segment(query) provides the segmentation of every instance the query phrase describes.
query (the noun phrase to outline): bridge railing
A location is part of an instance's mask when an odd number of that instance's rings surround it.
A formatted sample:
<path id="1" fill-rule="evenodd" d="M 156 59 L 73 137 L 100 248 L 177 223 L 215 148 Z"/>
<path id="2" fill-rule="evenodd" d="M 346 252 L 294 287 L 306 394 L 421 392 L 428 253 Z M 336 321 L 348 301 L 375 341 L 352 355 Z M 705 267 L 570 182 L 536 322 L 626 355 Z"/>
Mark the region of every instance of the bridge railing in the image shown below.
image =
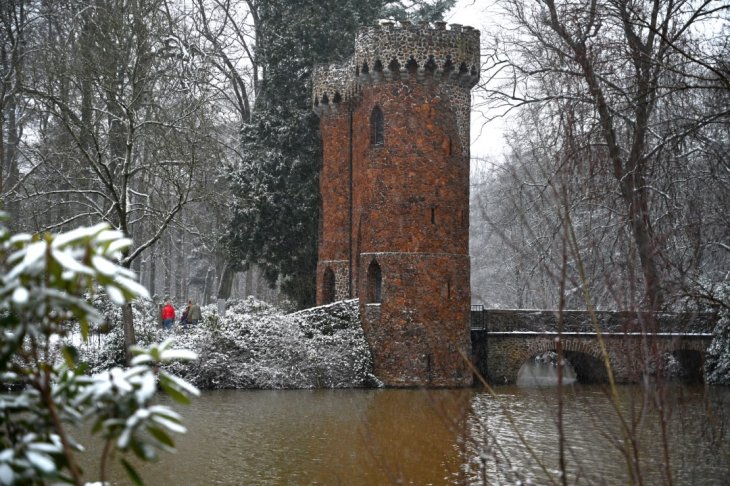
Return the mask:
<path id="1" fill-rule="evenodd" d="M 486 330 L 486 317 L 483 305 L 477 305 L 473 304 L 471 307 L 471 330 Z"/>
<path id="2" fill-rule="evenodd" d="M 626 311 L 599 311 L 595 313 L 597 322 L 601 332 L 618 333 L 634 332 L 649 333 L 706 334 L 712 332 L 717 321 L 717 315 L 706 313 L 658 313 L 654 314 Z M 559 322 L 559 312 L 550 310 L 526 310 L 484 309 L 484 305 L 472 304 L 471 309 L 471 329 L 490 332 L 558 332 Z M 562 312 L 562 332 L 571 333 L 594 333 L 596 330 L 590 314 L 585 311 L 568 310 Z"/>

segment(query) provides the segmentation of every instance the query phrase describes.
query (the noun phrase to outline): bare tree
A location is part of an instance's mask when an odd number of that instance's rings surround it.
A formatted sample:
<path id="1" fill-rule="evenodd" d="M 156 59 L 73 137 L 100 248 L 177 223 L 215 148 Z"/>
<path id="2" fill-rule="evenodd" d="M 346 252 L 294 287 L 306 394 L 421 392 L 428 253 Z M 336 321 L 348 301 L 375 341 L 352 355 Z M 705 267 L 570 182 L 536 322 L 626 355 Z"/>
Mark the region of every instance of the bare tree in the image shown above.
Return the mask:
<path id="1" fill-rule="evenodd" d="M 706 171 L 723 163 L 711 154 L 726 143 L 730 113 L 727 102 L 728 82 L 726 35 L 717 31 L 718 17 L 727 16 L 729 6 L 720 2 L 659 0 L 647 3 L 625 0 L 566 2 L 551 0 L 528 2 L 512 0 L 503 5 L 515 28 L 500 30 L 492 47 L 482 87 L 490 106 L 507 111 L 534 105 L 533 117 L 541 122 L 529 124 L 539 131 L 521 142 L 535 147 L 554 137 L 556 150 L 543 154 L 579 170 L 584 167 L 616 190 L 602 201 L 623 221 L 639 263 L 645 307 L 656 310 L 663 305 L 674 270 L 686 271 L 686 261 L 672 251 L 685 244 L 670 245 L 679 221 L 688 230 L 692 225 L 691 204 L 685 197 L 691 184 L 678 184 L 670 170 L 691 157 Z M 724 102 L 711 105 L 696 101 L 719 97 Z M 728 188 L 716 183 L 714 187 L 726 195 Z M 693 97 L 693 110 L 683 109 Z M 682 217 L 665 217 L 668 210 Z M 558 132 L 551 132 L 547 127 L 559 127 Z"/>
<path id="2" fill-rule="evenodd" d="M 122 264 L 128 267 L 163 235 L 183 209 L 196 195 L 190 192 L 208 141 L 208 119 L 213 112 L 206 102 L 208 95 L 200 81 L 206 74 L 190 70 L 187 55 L 179 46 L 167 42 L 162 1 L 136 1 L 98 0 L 90 5 L 85 2 L 41 3 L 38 7 L 46 35 L 36 37 L 34 64 L 36 68 L 22 87 L 22 94 L 31 100 L 36 116 L 37 140 L 28 143 L 26 175 L 22 185 L 7 199 L 23 206 L 26 223 L 38 230 L 56 229 L 104 219 L 135 239 L 136 245 L 126 252 Z M 128 305 L 123 314 L 127 345 L 135 342 L 131 310 Z M 77 22 L 69 24 L 67 18 L 76 18 Z"/>
<path id="3" fill-rule="evenodd" d="M 198 206 L 186 211 L 185 223 L 181 229 L 191 233 L 205 251 L 205 255 L 197 267 L 195 280 L 205 288 L 203 300 L 207 300 L 207 296 L 214 282 L 209 281 L 208 277 L 215 274 L 215 292 L 218 298 L 229 299 L 236 271 L 243 269 L 239 263 L 230 261 L 224 238 L 229 218 L 227 206 L 231 195 L 223 177 L 219 177 L 240 158 L 240 137 L 242 126 L 250 121 L 259 75 L 259 69 L 254 53 L 258 27 L 257 2 L 250 0 L 195 0 L 189 4 L 181 21 L 190 32 L 184 37 L 171 31 L 177 42 L 187 50 L 196 53 L 200 60 L 200 68 L 210 75 L 206 82 L 215 99 L 214 103 L 222 122 L 209 134 L 217 145 L 213 151 L 219 163 L 217 167 L 207 171 L 205 189 Z"/>
<path id="4" fill-rule="evenodd" d="M 20 92 L 23 77 L 28 38 L 34 35 L 32 23 L 34 16 L 25 2 L 1 2 L 0 7 L 0 160 L 0 196 L 5 204 L 5 209 L 14 212 L 14 208 L 9 206 L 4 194 L 13 189 L 19 181 L 20 175 L 18 166 L 19 146 L 25 124 L 23 114 L 25 110 L 25 101 Z"/>

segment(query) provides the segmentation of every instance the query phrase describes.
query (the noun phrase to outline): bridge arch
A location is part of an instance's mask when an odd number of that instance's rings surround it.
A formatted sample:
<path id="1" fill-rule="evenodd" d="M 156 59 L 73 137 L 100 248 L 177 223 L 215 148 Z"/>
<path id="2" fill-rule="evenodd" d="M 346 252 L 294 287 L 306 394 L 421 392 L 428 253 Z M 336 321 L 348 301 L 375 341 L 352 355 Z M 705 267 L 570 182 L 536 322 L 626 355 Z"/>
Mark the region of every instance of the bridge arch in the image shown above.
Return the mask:
<path id="1" fill-rule="evenodd" d="M 472 333 L 473 359 L 479 373 L 491 383 L 498 384 L 514 383 L 521 366 L 535 355 L 555 350 L 555 338 L 560 336 L 565 355 L 581 375 L 578 381 L 589 382 L 607 380 L 606 361 L 617 383 L 638 383 L 652 374 L 652 368 L 664 372 L 662 360 L 668 357 L 681 365 L 683 374 L 677 378 L 700 382 L 703 378 L 705 354 L 712 341 L 712 331 L 717 320 L 715 316 L 702 314 L 656 314 L 660 331 L 655 334 L 643 334 L 636 325 L 643 313 L 602 311 L 591 315 L 582 311 L 564 311 L 562 333 L 558 334 L 559 313 L 555 311 L 484 309 L 475 310 L 472 305 Z M 602 345 L 599 344 L 595 328 L 596 320 L 602 333 Z"/>
<path id="2" fill-rule="evenodd" d="M 655 357 L 648 367 L 651 374 L 657 375 L 657 371 L 660 367 L 665 378 L 690 383 L 700 383 L 704 381 L 704 362 L 706 351 L 706 344 L 699 340 L 676 339 L 668 341 L 657 347 L 659 363 Z"/>
<path id="3" fill-rule="evenodd" d="M 577 381 L 581 383 L 608 383 L 608 374 L 602 354 L 597 342 L 588 341 L 580 339 L 563 339 L 562 344 L 564 358 L 569 361 L 576 375 Z M 517 357 L 516 361 L 520 363 L 514 376 L 514 381 L 516 381 L 519 370 L 523 365 L 538 356 L 547 352 L 557 352 L 556 339 L 549 337 L 544 337 L 532 341 Z"/>
<path id="4" fill-rule="evenodd" d="M 700 383 L 704 382 L 704 352 L 690 349 L 677 349 L 670 354 L 674 358 L 678 364 L 678 369 L 674 373 L 671 378 L 690 383 Z"/>
<path id="5" fill-rule="evenodd" d="M 657 374 L 657 370 L 666 371 L 666 362 L 672 363 L 679 372 L 675 377 L 680 380 L 691 382 L 701 382 L 703 378 L 704 358 L 710 337 L 704 335 L 691 337 L 666 335 L 650 337 L 652 346 L 646 346 L 647 336 L 619 334 L 604 335 L 604 343 L 613 376 L 617 383 L 636 383 L 647 375 Z M 554 334 L 498 332 L 484 333 L 483 337 L 473 335 L 473 342 L 477 348 L 484 347 L 482 355 L 475 354 L 475 358 L 479 363 L 479 369 L 490 382 L 500 384 L 515 383 L 521 366 L 538 354 L 556 350 Z M 595 335 L 578 333 L 562 337 L 563 353 L 575 370 L 578 383 L 607 383 L 608 375 L 603 354 Z"/>

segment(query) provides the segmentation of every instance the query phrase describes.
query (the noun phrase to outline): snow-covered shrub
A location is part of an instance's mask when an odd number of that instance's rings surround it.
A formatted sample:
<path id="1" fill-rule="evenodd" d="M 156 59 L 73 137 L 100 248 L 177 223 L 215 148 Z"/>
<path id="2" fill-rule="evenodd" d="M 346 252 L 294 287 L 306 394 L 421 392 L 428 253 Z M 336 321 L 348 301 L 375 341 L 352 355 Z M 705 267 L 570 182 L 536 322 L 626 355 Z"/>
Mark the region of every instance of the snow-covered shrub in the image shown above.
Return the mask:
<path id="1" fill-rule="evenodd" d="M 198 361 L 172 365 L 171 370 L 201 388 L 268 388 L 356 387 L 367 386 L 373 382 L 371 358 L 358 317 L 357 301 L 347 301 L 286 315 L 270 305 L 250 297 L 243 301 L 233 302 L 227 309 L 225 317 L 218 317 L 214 306 L 202 307 L 203 319 L 199 325 L 179 334 L 178 343 L 187 349 L 195 350 L 199 357 Z"/>
<path id="2" fill-rule="evenodd" d="M 79 361 L 86 363 L 89 372 L 94 373 L 124 365 L 126 358 L 125 342 L 121 317 L 121 312 L 118 307 L 113 305 L 104 292 L 94 296 L 92 300 L 93 305 L 102 313 L 104 319 L 100 326 L 92 326 L 91 332 L 92 336 L 91 341 L 78 347 Z M 147 346 L 163 341 L 167 336 L 160 327 L 157 305 L 149 298 L 137 298 L 132 302 L 133 320 L 135 328 L 135 338 L 139 346 Z M 98 332 L 101 326 L 103 332 Z M 180 344 L 176 340 L 176 346 Z"/>
<path id="3" fill-rule="evenodd" d="M 705 379 L 708 384 L 725 385 L 730 385 L 730 307 L 730 282 L 725 281 L 714 286 L 712 294 L 715 303 L 719 303 L 722 307 L 718 310 L 719 315 L 719 319 L 714 329 L 712 342 L 706 353 L 704 365 L 705 365 Z"/>
<path id="4" fill-rule="evenodd" d="M 726 309 L 720 313 L 720 318 L 714 329 L 712 342 L 706 353 L 705 360 L 705 378 L 707 383 L 721 385 L 730 385 L 730 312 Z"/>
<path id="5" fill-rule="evenodd" d="M 148 292 L 134 280 L 133 272 L 116 264 L 131 242 L 120 233 L 103 224 L 56 235 L 13 235 L 0 224 L 0 383 L 20 384 L 21 393 L 0 395 L 0 485 L 57 483 L 84 484 L 84 475 L 74 455 L 84 448 L 73 439 L 70 424 L 79 424 L 86 420 L 93 422 L 92 431 L 105 441 L 100 464 L 109 464 L 108 458 L 115 450 L 134 483 L 141 484 L 137 473 L 124 456 L 130 451 L 142 461 L 155 460 L 158 449 L 169 450 L 175 448 L 169 432 L 184 432 L 179 415 L 168 407 L 155 404 L 154 397 L 159 386 L 175 401 L 187 402 L 189 394 L 198 394 L 194 387 L 158 367 L 171 360 L 195 358 L 191 352 L 172 350 L 170 340 L 147 349 L 135 348 L 131 369 L 115 368 L 90 376 L 79 363 L 76 348 L 62 340 L 75 322 L 85 339 L 91 328 L 104 323 L 104 316 L 85 297 L 87 290 L 102 286 L 113 302 L 119 306 Z"/>
<path id="6" fill-rule="evenodd" d="M 149 299 L 137 299 L 133 306 L 136 338 L 140 345 L 147 345 L 174 334 L 176 346 L 195 351 L 200 358 L 193 362 L 171 365 L 169 371 L 183 377 L 201 388 L 210 389 L 233 388 L 333 388 L 370 386 L 378 383 L 371 373 L 371 358 L 359 320 L 357 301 L 353 300 L 288 314 L 265 302 L 250 297 L 245 300 L 234 300 L 227 302 L 226 317 L 218 317 L 216 304 L 201 307 L 202 319 L 196 326 L 190 325 L 183 329 L 177 322 L 171 333 L 160 328 L 157 305 Z M 84 345 L 79 347 L 80 360 L 88 363 L 89 371 L 96 372 L 122 365 L 125 359 L 123 330 L 114 309 L 105 305 L 104 298 L 100 297 L 99 306 L 110 311 L 106 318 L 113 323 L 109 334 L 94 337 L 100 341 L 100 345 Z"/>

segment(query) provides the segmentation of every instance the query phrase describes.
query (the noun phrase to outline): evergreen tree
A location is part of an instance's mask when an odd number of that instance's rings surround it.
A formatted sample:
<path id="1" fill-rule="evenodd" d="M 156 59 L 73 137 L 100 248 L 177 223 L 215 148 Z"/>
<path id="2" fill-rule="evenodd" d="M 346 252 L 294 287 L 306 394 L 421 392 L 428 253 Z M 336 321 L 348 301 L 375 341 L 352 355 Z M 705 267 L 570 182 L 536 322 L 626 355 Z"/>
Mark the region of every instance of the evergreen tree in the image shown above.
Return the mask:
<path id="1" fill-rule="evenodd" d="M 300 307 L 314 304 L 318 217 L 318 175 L 321 153 L 318 131 L 318 119 L 311 109 L 311 75 L 314 64 L 344 60 L 353 53 L 355 34 L 360 26 L 373 24 L 378 18 L 389 17 L 417 20 L 439 20 L 445 11 L 453 6 L 455 0 L 443 0 L 412 2 L 396 2 L 380 0 L 311 0 L 296 2 L 285 0 L 263 0 L 255 3 L 257 22 L 256 64 L 261 68 L 261 78 L 251 122 L 242 130 L 242 158 L 237 166 L 229 171 L 234 195 L 233 218 L 229 235 L 229 243 L 232 259 L 244 265 L 257 264 L 262 268 L 266 278 L 272 285 L 279 280 L 283 291 Z"/>

